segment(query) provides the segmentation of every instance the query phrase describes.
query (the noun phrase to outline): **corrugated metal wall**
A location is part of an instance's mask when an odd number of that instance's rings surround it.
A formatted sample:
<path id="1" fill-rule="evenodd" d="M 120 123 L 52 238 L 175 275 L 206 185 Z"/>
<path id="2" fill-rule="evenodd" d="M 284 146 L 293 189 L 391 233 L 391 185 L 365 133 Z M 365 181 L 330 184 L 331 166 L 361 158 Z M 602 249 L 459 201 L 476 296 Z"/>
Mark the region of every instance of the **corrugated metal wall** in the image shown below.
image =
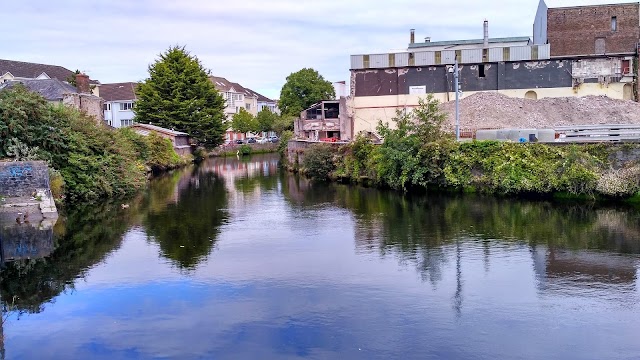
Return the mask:
<path id="1" fill-rule="evenodd" d="M 461 62 L 464 63 L 482 63 L 482 61 L 483 49 L 471 49 L 467 50 L 462 50 L 461 53 Z"/>
<path id="2" fill-rule="evenodd" d="M 456 50 L 444 50 L 439 52 L 431 51 L 422 51 L 410 53 L 405 52 L 401 53 L 372 54 L 368 55 L 351 55 L 351 69 L 400 67 L 413 66 L 450 65 L 454 63 L 456 55 Z M 523 46 L 503 47 L 489 48 L 487 62 L 520 61 L 535 60 L 548 60 L 550 57 L 550 44 L 542 44 L 544 45 Z M 483 49 L 471 49 L 459 50 L 459 63 L 476 64 L 483 63 Z M 390 64 L 390 59 L 396 60 Z"/>
<path id="3" fill-rule="evenodd" d="M 418 66 L 425 66 L 434 65 L 435 63 L 435 52 L 428 51 L 424 51 L 422 52 L 418 52 L 414 53 L 415 59 L 415 65 Z"/>

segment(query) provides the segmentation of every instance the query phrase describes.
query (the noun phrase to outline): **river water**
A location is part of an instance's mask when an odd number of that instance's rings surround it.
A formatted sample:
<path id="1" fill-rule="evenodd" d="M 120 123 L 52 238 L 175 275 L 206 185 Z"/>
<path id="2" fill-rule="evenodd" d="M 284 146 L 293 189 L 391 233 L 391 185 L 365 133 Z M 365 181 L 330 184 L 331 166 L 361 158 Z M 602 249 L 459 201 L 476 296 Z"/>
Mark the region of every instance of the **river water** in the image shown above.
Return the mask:
<path id="1" fill-rule="evenodd" d="M 122 207 L 120 203 L 76 209 L 62 217 L 48 234 L 55 244 L 26 258 L 6 262 L 0 271 L 4 342 L 0 348 L 0 357 L 16 359 L 640 359 L 640 335 L 640 211 L 632 208 L 567 204 L 462 196 L 404 196 L 393 192 L 343 185 L 314 183 L 280 171 L 276 156 L 266 155 L 243 159 L 211 159 L 201 166 L 174 173 L 154 181 L 148 190 Z"/>

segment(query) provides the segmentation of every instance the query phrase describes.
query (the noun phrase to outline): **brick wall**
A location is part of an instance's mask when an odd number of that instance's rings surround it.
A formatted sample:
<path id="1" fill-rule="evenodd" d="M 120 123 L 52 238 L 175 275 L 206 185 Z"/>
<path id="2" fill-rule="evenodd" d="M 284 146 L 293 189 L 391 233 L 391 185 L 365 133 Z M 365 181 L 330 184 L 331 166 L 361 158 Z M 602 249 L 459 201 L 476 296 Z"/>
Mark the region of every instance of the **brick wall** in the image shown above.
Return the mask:
<path id="1" fill-rule="evenodd" d="M 30 161 L 26 162 L 0 162 L 0 195 L 4 196 L 13 197 L 30 196 L 37 189 L 49 189 L 49 178 L 48 167 L 46 163 L 42 161 Z"/>
<path id="2" fill-rule="evenodd" d="M 547 35 L 551 48 L 551 56 L 588 55 L 601 54 L 601 51 L 596 51 L 596 41 L 603 43 L 605 53 L 635 53 L 637 44 L 640 38 L 640 5 L 637 3 L 623 4 L 561 8 L 549 8 L 547 14 Z M 612 17 L 616 17 L 617 29 L 612 31 Z"/>

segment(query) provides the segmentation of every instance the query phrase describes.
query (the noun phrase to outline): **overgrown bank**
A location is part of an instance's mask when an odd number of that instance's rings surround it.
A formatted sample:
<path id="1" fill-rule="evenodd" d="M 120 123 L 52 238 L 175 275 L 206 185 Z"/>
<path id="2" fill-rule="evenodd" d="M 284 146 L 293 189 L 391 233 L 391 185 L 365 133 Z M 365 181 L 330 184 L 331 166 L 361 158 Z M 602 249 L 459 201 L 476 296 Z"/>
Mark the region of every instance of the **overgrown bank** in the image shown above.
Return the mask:
<path id="1" fill-rule="evenodd" d="M 591 198 L 602 197 L 633 200 L 640 200 L 640 144 L 612 145 L 607 144 L 561 146 L 536 143 L 525 144 L 490 141 L 456 142 L 451 135 L 442 130 L 445 119 L 436 101 L 429 97 L 413 111 L 405 114 L 397 113 L 394 128 L 380 124 L 377 131 L 386 138 L 382 145 L 374 145 L 366 138 L 360 137 L 348 145 L 315 144 L 303 150 L 289 150 L 289 167 L 316 179 L 333 179 L 355 182 L 367 182 L 379 186 L 406 191 L 417 188 L 465 192 L 477 192 L 510 195 L 554 195 Z"/>
<path id="2" fill-rule="evenodd" d="M 143 137 L 128 129 L 111 129 L 99 123 L 95 119 L 63 105 L 49 103 L 40 96 L 17 85 L 13 90 L 0 92 L 0 158 L 10 158 L 14 160 L 46 160 L 51 170 L 51 187 L 54 197 L 70 202 L 84 201 L 89 202 L 108 197 L 124 196 L 135 191 L 145 185 L 149 172 L 170 169 L 191 161 L 176 154 L 170 141 L 155 135 Z"/>

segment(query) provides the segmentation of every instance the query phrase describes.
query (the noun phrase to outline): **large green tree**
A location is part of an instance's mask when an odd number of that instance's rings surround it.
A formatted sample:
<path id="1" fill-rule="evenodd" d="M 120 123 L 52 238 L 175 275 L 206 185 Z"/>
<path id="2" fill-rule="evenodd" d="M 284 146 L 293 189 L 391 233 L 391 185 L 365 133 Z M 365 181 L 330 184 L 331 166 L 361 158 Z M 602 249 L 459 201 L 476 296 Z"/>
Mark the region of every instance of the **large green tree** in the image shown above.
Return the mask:
<path id="1" fill-rule="evenodd" d="M 243 133 L 250 132 L 254 132 L 258 130 L 257 122 L 254 116 L 248 112 L 242 107 L 239 112 L 235 114 L 232 119 L 232 126 L 233 130 Z"/>
<path id="2" fill-rule="evenodd" d="M 284 115 L 299 116 L 300 112 L 319 101 L 335 98 L 335 91 L 331 83 L 323 78 L 317 71 L 311 68 L 305 68 L 297 72 L 291 74 L 286 78 L 286 82 L 281 90 L 279 107 Z"/>
<path id="3" fill-rule="evenodd" d="M 224 116 L 224 100 L 209 79 L 209 72 L 205 70 L 197 57 L 192 55 L 180 46 L 175 46 L 160 54 L 156 62 L 149 66 L 149 78 L 137 86 L 136 93 L 139 100 L 135 103 L 136 121 L 173 129 L 187 133 L 200 144 L 209 147 L 213 147 L 222 143 L 224 130 L 223 122 Z"/>
<path id="4" fill-rule="evenodd" d="M 268 132 L 274 130 L 274 125 L 278 119 L 278 115 L 272 112 L 266 107 L 265 107 L 257 114 L 256 118 L 258 129 L 259 131 Z"/>

